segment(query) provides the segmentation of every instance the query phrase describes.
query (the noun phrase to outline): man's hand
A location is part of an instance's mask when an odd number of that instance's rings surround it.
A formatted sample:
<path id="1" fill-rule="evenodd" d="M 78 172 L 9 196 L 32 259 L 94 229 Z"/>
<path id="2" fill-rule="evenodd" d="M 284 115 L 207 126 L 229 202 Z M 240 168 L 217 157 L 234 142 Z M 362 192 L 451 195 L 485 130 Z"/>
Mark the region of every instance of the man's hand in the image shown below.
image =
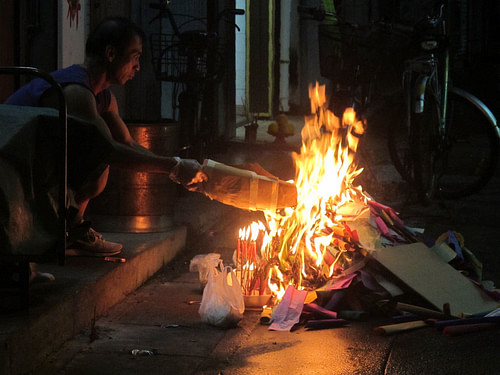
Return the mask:
<path id="1" fill-rule="evenodd" d="M 169 176 L 171 180 L 177 183 L 182 185 L 186 188 L 191 191 L 197 191 L 199 187 L 198 188 L 198 184 L 208 180 L 208 178 L 204 172 L 202 172 L 200 163 L 193 159 L 183 159 L 176 157 L 177 163 L 171 170 Z"/>

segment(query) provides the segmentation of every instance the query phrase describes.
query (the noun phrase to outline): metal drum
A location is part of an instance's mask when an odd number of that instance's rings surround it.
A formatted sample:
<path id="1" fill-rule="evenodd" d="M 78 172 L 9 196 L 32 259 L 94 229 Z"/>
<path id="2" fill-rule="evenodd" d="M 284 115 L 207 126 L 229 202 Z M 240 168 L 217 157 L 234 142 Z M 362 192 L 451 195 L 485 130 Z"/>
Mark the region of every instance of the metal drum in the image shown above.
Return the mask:
<path id="1" fill-rule="evenodd" d="M 102 194 L 89 202 L 88 216 L 96 230 L 104 232 L 121 232 L 144 233 L 161 232 L 171 228 L 173 221 L 174 202 L 178 191 L 178 185 L 172 182 L 167 175 L 141 172 L 126 169 L 116 168 L 112 166 L 110 172 L 107 186 Z M 132 123 L 127 125 L 132 136 L 139 144 L 159 155 L 174 156 L 177 151 L 179 142 L 179 124 L 175 122 L 163 122 L 161 123 Z"/>

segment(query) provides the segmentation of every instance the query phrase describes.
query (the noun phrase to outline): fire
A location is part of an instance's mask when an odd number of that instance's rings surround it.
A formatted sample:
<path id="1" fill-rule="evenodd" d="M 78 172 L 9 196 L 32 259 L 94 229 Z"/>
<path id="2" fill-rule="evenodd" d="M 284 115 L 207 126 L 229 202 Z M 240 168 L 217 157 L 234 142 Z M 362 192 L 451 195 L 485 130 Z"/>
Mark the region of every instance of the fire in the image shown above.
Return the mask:
<path id="1" fill-rule="evenodd" d="M 280 213 L 265 211 L 267 224 L 252 223 L 248 228 L 241 230 L 239 242 L 258 242 L 259 248 L 253 259 L 253 274 L 258 273 L 259 287 L 263 291 L 263 278 L 267 279 L 267 288 L 280 299 L 288 285 L 292 284 L 298 289 L 314 289 L 321 286 L 334 276 L 337 269 L 341 272 L 342 266 L 338 264 L 342 256 L 357 249 L 343 239 L 357 237 L 343 223 L 342 208 L 351 203 L 359 203 L 365 206 L 369 198 L 362 190 L 361 186 L 354 187 L 354 179 L 363 171 L 355 166 L 354 159 L 359 141 L 359 137 L 365 130 L 364 122 L 358 120 L 354 111 L 350 108 L 346 110 L 341 120 L 327 109 L 325 86 L 310 86 L 309 95 L 311 102 L 311 115 L 306 117 L 302 134 L 302 144 L 300 152 L 292 155 L 296 167 L 297 207 L 284 209 Z M 236 263 L 242 266 L 243 275 L 251 264 L 244 264 L 242 259 Z M 252 293 L 254 289 L 244 287 L 245 294 Z"/>

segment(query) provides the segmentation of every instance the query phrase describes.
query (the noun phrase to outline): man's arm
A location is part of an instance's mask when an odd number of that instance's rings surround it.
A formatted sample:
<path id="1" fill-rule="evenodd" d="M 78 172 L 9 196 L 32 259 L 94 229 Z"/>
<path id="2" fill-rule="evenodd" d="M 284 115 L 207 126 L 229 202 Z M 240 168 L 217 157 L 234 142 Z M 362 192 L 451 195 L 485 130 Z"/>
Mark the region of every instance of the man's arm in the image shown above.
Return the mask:
<path id="1" fill-rule="evenodd" d="M 90 90 L 79 85 L 69 85 L 64 88 L 64 94 L 66 99 L 68 114 L 75 116 L 94 124 L 97 128 L 112 144 L 114 151 L 110 157 L 109 163 L 122 167 L 132 168 L 147 172 L 169 174 L 173 171 L 183 176 L 171 176 L 177 182 L 187 185 L 198 181 L 195 178 L 199 171 L 200 167 L 196 161 L 182 160 L 172 157 L 160 156 L 141 146 L 132 138 L 128 129 L 118 113 L 116 101 L 114 96 L 109 111 L 102 116 L 98 114 L 94 94 Z M 40 105 L 57 108 L 55 95 L 43 95 Z"/>
<path id="2" fill-rule="evenodd" d="M 117 103 L 115 96 L 111 92 L 111 100 L 110 105 L 107 111 L 101 114 L 102 119 L 105 121 L 109 129 L 114 140 L 121 143 L 131 146 L 137 145 L 137 142 L 133 138 L 130 133 L 126 125 L 120 116 Z"/>
<path id="3" fill-rule="evenodd" d="M 154 157 L 158 156 L 135 141 L 131 135 L 128 128 L 122 119 L 119 113 L 117 102 L 115 96 L 111 93 L 111 100 L 110 105 L 108 111 L 101 114 L 101 118 L 105 121 L 111 133 L 113 139 L 118 142 L 130 147 L 136 150 L 137 152 Z"/>

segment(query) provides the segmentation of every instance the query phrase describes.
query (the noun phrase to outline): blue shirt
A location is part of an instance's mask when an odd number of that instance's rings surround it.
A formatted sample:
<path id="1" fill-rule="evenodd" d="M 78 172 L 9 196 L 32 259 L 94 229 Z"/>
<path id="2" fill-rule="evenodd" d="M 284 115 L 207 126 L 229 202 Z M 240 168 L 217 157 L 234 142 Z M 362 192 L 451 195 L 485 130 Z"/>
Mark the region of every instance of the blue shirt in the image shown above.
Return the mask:
<path id="1" fill-rule="evenodd" d="M 51 87 L 50 83 L 38 77 L 22 87 L 6 100 L 5 104 L 25 106 L 32 106 L 36 107 L 40 106 L 39 102 L 42 95 Z M 70 84 L 77 84 L 87 88 L 92 92 L 88 71 L 83 66 L 75 64 L 65 68 L 52 72 L 51 75 L 57 83 L 58 83 L 63 87 Z M 111 99 L 111 93 L 109 89 L 105 89 L 95 96 L 97 108 L 97 112 L 100 114 L 107 111 L 109 107 Z"/>

